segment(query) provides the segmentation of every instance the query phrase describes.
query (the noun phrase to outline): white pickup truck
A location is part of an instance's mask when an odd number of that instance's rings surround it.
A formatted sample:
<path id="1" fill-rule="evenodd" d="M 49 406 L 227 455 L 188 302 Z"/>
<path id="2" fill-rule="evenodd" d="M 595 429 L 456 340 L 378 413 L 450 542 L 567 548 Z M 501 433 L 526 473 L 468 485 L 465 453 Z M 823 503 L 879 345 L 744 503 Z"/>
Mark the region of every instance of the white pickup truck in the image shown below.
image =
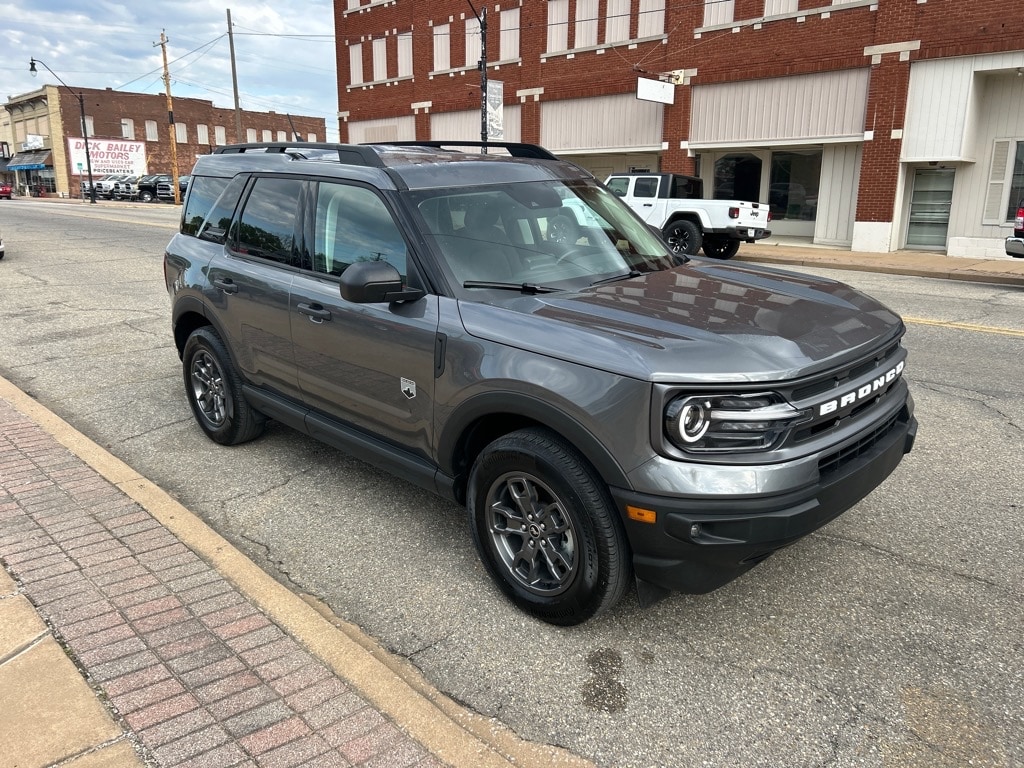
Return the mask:
<path id="1" fill-rule="evenodd" d="M 768 203 L 756 203 L 734 200 L 703 200 L 703 182 L 700 178 L 668 173 L 621 173 L 608 176 L 604 183 L 650 225 L 659 228 L 673 251 L 693 255 L 702 247 L 707 257 L 729 259 L 735 255 L 741 242 L 752 242 L 769 236 L 770 211 Z"/>

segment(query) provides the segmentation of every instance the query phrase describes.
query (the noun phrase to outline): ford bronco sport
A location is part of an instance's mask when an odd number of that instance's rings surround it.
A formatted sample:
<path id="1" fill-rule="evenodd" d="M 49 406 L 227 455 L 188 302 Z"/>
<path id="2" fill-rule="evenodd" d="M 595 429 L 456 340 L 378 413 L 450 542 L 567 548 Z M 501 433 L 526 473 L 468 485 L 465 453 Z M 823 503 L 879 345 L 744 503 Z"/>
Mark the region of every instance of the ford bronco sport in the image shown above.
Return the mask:
<path id="1" fill-rule="evenodd" d="M 480 154 L 478 142 L 427 142 L 401 145 L 268 144 L 227 146 L 197 160 L 178 232 L 168 244 L 163 265 L 187 397 L 198 424 L 212 440 L 228 445 L 254 439 L 273 418 L 466 506 L 473 538 L 488 571 L 506 595 L 526 611 L 553 624 L 577 624 L 614 605 L 633 583 L 644 606 L 673 590 L 697 593 L 713 590 L 852 507 L 890 474 L 913 445 L 916 423 L 906 381 L 903 321 L 881 304 L 841 283 L 755 266 L 696 260 L 671 252 L 654 232 L 593 176 L 533 145 L 502 144 Z"/>

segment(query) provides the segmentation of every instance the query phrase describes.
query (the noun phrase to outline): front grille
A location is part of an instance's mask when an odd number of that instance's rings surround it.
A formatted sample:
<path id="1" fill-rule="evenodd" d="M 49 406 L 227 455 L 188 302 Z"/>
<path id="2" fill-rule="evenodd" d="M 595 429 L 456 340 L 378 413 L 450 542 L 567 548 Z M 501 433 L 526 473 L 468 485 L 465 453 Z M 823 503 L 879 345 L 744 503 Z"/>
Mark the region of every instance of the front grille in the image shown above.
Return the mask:
<path id="1" fill-rule="evenodd" d="M 857 459 L 872 452 L 875 446 L 884 439 L 895 429 L 902 417 L 905 421 L 904 411 L 895 414 L 857 441 L 820 459 L 818 465 L 819 472 L 822 477 L 840 470 Z"/>

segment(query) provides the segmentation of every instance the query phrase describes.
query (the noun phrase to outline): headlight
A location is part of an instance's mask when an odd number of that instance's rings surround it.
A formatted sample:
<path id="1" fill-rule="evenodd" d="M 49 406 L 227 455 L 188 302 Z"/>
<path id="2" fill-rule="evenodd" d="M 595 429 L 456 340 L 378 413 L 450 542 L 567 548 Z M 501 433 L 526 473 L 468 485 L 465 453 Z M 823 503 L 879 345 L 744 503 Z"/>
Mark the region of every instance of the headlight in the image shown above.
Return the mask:
<path id="1" fill-rule="evenodd" d="M 791 427 L 808 419 L 809 412 L 795 408 L 774 392 L 745 395 L 682 395 L 670 401 L 665 410 L 664 425 L 667 438 L 679 449 L 689 452 L 725 452 L 766 450 L 771 448 Z"/>

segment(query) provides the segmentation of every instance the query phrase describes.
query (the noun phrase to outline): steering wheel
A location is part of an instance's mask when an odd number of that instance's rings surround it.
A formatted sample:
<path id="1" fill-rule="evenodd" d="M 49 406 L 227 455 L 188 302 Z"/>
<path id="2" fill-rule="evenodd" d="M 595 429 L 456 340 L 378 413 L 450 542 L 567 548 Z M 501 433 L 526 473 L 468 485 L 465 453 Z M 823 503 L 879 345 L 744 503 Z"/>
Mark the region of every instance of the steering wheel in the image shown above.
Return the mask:
<path id="1" fill-rule="evenodd" d="M 580 237 L 579 228 L 576 222 L 563 214 L 554 217 L 548 224 L 548 232 L 547 237 L 548 241 L 563 245 L 572 245 L 576 243 Z"/>

